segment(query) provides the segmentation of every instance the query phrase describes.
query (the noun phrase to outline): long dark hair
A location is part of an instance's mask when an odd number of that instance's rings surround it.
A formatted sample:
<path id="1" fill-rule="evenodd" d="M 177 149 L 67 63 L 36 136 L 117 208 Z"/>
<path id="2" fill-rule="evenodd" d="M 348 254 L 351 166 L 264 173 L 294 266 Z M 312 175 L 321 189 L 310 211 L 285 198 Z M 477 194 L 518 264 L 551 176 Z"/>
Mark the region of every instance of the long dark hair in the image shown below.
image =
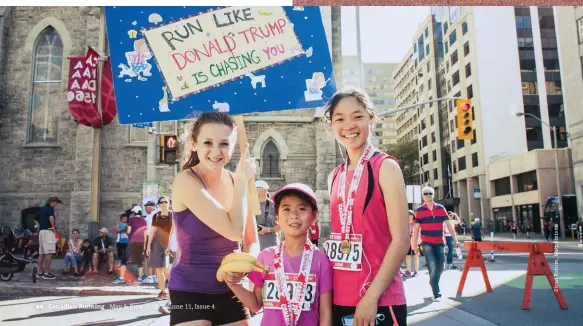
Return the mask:
<path id="1" fill-rule="evenodd" d="M 196 151 L 190 151 L 190 145 L 196 143 L 201 127 L 207 124 L 222 124 L 233 129 L 235 126 L 234 120 L 229 115 L 219 112 L 204 112 L 195 121 L 186 127 L 187 132 L 186 137 L 186 148 L 184 151 L 185 155 L 183 158 L 183 163 L 182 170 L 190 169 L 195 166 L 200 162 Z"/>
<path id="2" fill-rule="evenodd" d="M 356 99 L 359 103 L 366 111 L 371 119 L 376 116 L 376 110 L 373 103 L 368 94 L 362 91 L 354 89 L 349 89 L 336 92 L 333 96 L 329 101 L 325 113 L 325 118 L 330 122 L 332 121 L 332 117 L 335 109 L 341 100 L 347 98 L 352 98 Z"/>

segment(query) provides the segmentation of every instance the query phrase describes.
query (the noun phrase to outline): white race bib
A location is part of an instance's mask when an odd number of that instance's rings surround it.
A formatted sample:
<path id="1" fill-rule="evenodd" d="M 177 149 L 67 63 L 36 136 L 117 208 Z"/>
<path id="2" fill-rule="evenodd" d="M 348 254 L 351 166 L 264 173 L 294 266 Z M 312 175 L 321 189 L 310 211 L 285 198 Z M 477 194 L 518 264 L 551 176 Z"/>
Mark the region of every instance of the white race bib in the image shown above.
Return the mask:
<path id="1" fill-rule="evenodd" d="M 270 273 L 266 275 L 262 291 L 263 303 L 264 309 L 277 309 L 281 311 L 279 291 L 274 273 Z M 310 274 L 306 283 L 305 296 L 305 301 L 302 307 L 302 311 L 310 311 L 311 307 L 315 300 L 316 290 L 316 275 Z M 286 273 L 287 292 L 292 301 L 297 300 L 296 296 L 299 291 L 300 283 L 296 281 L 298 276 L 297 274 Z"/>
<path id="2" fill-rule="evenodd" d="M 350 253 L 347 255 L 341 251 L 342 233 L 331 233 L 329 240 L 324 243 L 324 250 L 333 264 L 333 268 L 339 270 L 358 271 L 362 271 L 362 257 L 363 253 L 362 238 L 362 234 L 350 234 Z"/>

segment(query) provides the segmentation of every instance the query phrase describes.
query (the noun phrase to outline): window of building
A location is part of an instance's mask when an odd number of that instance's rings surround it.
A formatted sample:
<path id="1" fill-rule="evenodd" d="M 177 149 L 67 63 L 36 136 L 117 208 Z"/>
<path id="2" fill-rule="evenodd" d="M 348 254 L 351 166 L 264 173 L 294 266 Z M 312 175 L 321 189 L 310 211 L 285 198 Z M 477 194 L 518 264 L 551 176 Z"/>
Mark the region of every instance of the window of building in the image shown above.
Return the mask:
<path id="1" fill-rule="evenodd" d="M 444 43 L 445 50 L 445 54 L 447 54 L 449 50 L 449 46 L 446 40 Z M 447 73 L 447 69 L 446 67 L 446 71 Z"/>
<path id="2" fill-rule="evenodd" d="M 579 18 L 577 21 L 577 23 L 578 39 L 580 44 L 583 43 L 583 18 Z"/>
<path id="3" fill-rule="evenodd" d="M 428 90 L 431 90 L 432 88 L 432 81 L 430 78 L 428 81 L 427 87 L 428 85 Z"/>
<path id="4" fill-rule="evenodd" d="M 422 119 L 421 122 L 421 130 L 424 130 L 426 127 L 425 119 Z"/>
<path id="5" fill-rule="evenodd" d="M 433 126 L 434 124 L 434 117 L 432 113 L 430 116 L 430 125 Z"/>
<path id="6" fill-rule="evenodd" d="M 431 135 L 432 143 L 435 143 L 436 141 L 435 132 L 432 132 Z"/>
<path id="7" fill-rule="evenodd" d="M 29 113 L 29 125 L 27 143 L 38 144 L 57 144 L 58 116 L 57 108 L 62 105 L 62 87 L 61 83 L 62 73 L 63 47 L 62 41 L 58 33 L 53 27 L 49 26 L 40 33 L 36 40 L 33 56 L 33 71 L 32 90 Z"/>
<path id="8" fill-rule="evenodd" d="M 466 43 L 465 41 L 464 48 L 464 56 L 467 56 L 470 52 L 469 41 L 467 41 Z"/>
<path id="9" fill-rule="evenodd" d="M 564 116 L 564 104 L 548 104 L 549 119 L 550 118 L 563 118 Z"/>
<path id="10" fill-rule="evenodd" d="M 432 156 L 434 162 L 437 161 L 437 152 L 438 151 L 434 150 L 433 149 Z"/>
<path id="11" fill-rule="evenodd" d="M 452 166 L 453 164 L 453 173 L 457 173 L 457 161 L 454 160 Z"/>
<path id="12" fill-rule="evenodd" d="M 458 61 L 458 54 L 456 49 L 452 54 L 451 57 L 451 66 L 455 65 Z"/>
<path id="13" fill-rule="evenodd" d="M 422 141 L 422 148 L 426 147 L 427 145 L 427 136 L 423 136 Z"/>
<path id="14" fill-rule="evenodd" d="M 443 30 L 443 34 L 446 34 L 448 30 L 448 26 L 449 27 L 447 20 L 445 23 L 444 21 Z"/>
<path id="15" fill-rule="evenodd" d="M 466 142 L 462 139 L 457 139 L 457 149 L 460 149 L 464 147 L 465 143 Z"/>
<path id="16" fill-rule="evenodd" d="M 507 195 L 511 194 L 510 177 L 506 177 L 506 178 L 497 179 L 493 181 L 494 185 L 494 196 L 498 196 Z"/>
<path id="17" fill-rule="evenodd" d="M 460 82 L 459 71 L 456 71 L 452 76 L 452 86 L 454 87 Z"/>
<path id="18" fill-rule="evenodd" d="M 472 156 L 472 167 L 477 167 L 479 165 L 478 160 L 478 153 L 473 153 Z"/>
<path id="19" fill-rule="evenodd" d="M 425 171 L 424 174 L 424 180 L 425 182 L 429 182 L 429 171 Z"/>
<path id="20" fill-rule="evenodd" d="M 449 43 L 451 47 L 454 43 L 455 43 L 457 38 L 456 37 L 456 31 L 454 30 L 449 36 Z"/>
<path id="21" fill-rule="evenodd" d="M 430 47 L 428 43 L 426 46 L 426 53 L 425 53 L 428 57 L 430 53 Z"/>
<path id="22" fill-rule="evenodd" d="M 465 35 L 468 31 L 468 25 L 466 21 L 465 20 L 462 24 L 462 34 Z"/>
<path id="23" fill-rule="evenodd" d="M 533 191 L 538 189 L 538 184 L 537 180 L 536 171 L 532 171 L 524 173 L 517 175 L 516 174 L 517 188 L 518 192 L 524 192 Z"/>
<path id="24" fill-rule="evenodd" d="M 472 99 L 473 97 L 473 86 L 471 85 L 467 87 L 467 97 L 468 99 Z"/>
<path id="25" fill-rule="evenodd" d="M 433 171 L 433 174 L 434 180 L 438 180 L 438 170 L 436 167 Z"/>
<path id="26" fill-rule="evenodd" d="M 431 61 L 428 61 L 427 64 L 427 72 L 430 72 L 431 68 Z"/>
<path id="27" fill-rule="evenodd" d="M 423 159 L 424 165 L 425 165 L 429 163 L 428 153 L 426 153 L 423 155 Z"/>
<path id="28" fill-rule="evenodd" d="M 451 142 L 451 152 L 454 153 L 456 152 L 455 141 L 456 140 L 452 141 Z"/>
<path id="29" fill-rule="evenodd" d="M 562 94 L 561 85 L 561 81 L 546 81 L 545 83 L 547 95 L 560 95 Z"/>
<path id="30" fill-rule="evenodd" d="M 533 38 L 531 37 L 518 37 L 518 47 L 524 49 L 533 49 L 534 47 Z"/>
<path id="31" fill-rule="evenodd" d="M 471 140 L 471 144 L 475 144 L 477 141 L 476 129 L 474 127 L 473 132 L 473 139 Z"/>
<path id="32" fill-rule="evenodd" d="M 522 82 L 522 94 L 525 95 L 536 95 L 538 94 L 537 87 L 537 82 L 535 81 L 528 81 L 526 82 Z"/>
<path id="33" fill-rule="evenodd" d="M 419 160 L 421 166 L 425 165 L 424 164 L 423 159 L 424 158 L 420 157 Z"/>
<path id="34" fill-rule="evenodd" d="M 450 131 L 451 129 L 453 133 L 454 130 L 454 121 L 452 120 L 450 120 Z"/>
<path id="35" fill-rule="evenodd" d="M 429 31 L 427 26 L 424 32 L 425 38 L 428 38 L 429 34 Z"/>
<path id="36" fill-rule="evenodd" d="M 462 171 L 466 169 L 466 161 L 465 156 L 461 156 L 463 157 L 458 158 L 458 165 L 459 171 Z"/>
<path id="37" fill-rule="evenodd" d="M 270 178 L 278 178 L 281 176 L 280 169 L 280 162 L 279 158 L 280 156 L 279 151 L 273 140 L 269 139 L 265 144 L 262 154 L 262 164 L 261 177 Z"/>
<path id="38" fill-rule="evenodd" d="M 516 17 L 515 15 L 516 24 L 516 28 L 524 29 L 524 28 L 528 29 L 532 28 L 530 16 L 523 16 L 517 15 Z"/>

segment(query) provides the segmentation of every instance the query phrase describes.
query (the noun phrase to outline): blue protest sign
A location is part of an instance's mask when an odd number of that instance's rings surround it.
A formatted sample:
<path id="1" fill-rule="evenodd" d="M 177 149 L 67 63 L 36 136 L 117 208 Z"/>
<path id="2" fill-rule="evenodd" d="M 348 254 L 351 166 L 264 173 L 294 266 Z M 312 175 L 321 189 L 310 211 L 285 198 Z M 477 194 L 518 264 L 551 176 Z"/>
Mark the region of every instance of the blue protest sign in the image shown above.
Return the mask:
<path id="1" fill-rule="evenodd" d="M 232 114 L 323 107 L 336 90 L 332 65 L 319 7 L 106 7 L 105 12 L 110 52 L 114 74 L 115 93 L 120 123 L 124 124 L 192 118 L 203 112 L 215 110 Z"/>
<path id="2" fill-rule="evenodd" d="M 153 127 L 153 123 L 151 122 L 144 122 L 142 123 L 136 123 L 132 124 L 133 127 L 138 128 L 142 128 Z"/>

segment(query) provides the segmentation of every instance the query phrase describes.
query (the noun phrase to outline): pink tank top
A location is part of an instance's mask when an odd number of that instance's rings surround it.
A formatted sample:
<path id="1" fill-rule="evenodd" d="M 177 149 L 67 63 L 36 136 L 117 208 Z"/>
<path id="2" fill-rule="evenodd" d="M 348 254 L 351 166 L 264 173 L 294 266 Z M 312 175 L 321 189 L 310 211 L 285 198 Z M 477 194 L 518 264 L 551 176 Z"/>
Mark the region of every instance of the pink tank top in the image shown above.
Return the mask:
<path id="1" fill-rule="evenodd" d="M 356 271 L 334 270 L 334 293 L 333 304 L 343 306 L 356 306 L 376 276 L 386 253 L 392 240 L 389 229 L 386 210 L 383 195 L 378 181 L 380 168 L 385 159 L 397 160 L 384 153 L 376 153 L 365 167 L 356 193 L 353 211 L 353 233 L 363 235 L 363 248 L 362 271 Z M 406 305 L 406 300 L 402 276 L 398 272 L 378 301 L 378 306 Z M 333 173 L 333 178 L 330 200 L 331 226 L 332 232 L 341 233 L 341 228 L 338 207 L 342 200 L 338 197 L 339 175 L 343 167 L 341 165 L 336 167 Z M 353 171 L 348 171 L 346 183 L 348 189 L 352 179 Z M 369 185 L 371 171 L 375 184 Z"/>

